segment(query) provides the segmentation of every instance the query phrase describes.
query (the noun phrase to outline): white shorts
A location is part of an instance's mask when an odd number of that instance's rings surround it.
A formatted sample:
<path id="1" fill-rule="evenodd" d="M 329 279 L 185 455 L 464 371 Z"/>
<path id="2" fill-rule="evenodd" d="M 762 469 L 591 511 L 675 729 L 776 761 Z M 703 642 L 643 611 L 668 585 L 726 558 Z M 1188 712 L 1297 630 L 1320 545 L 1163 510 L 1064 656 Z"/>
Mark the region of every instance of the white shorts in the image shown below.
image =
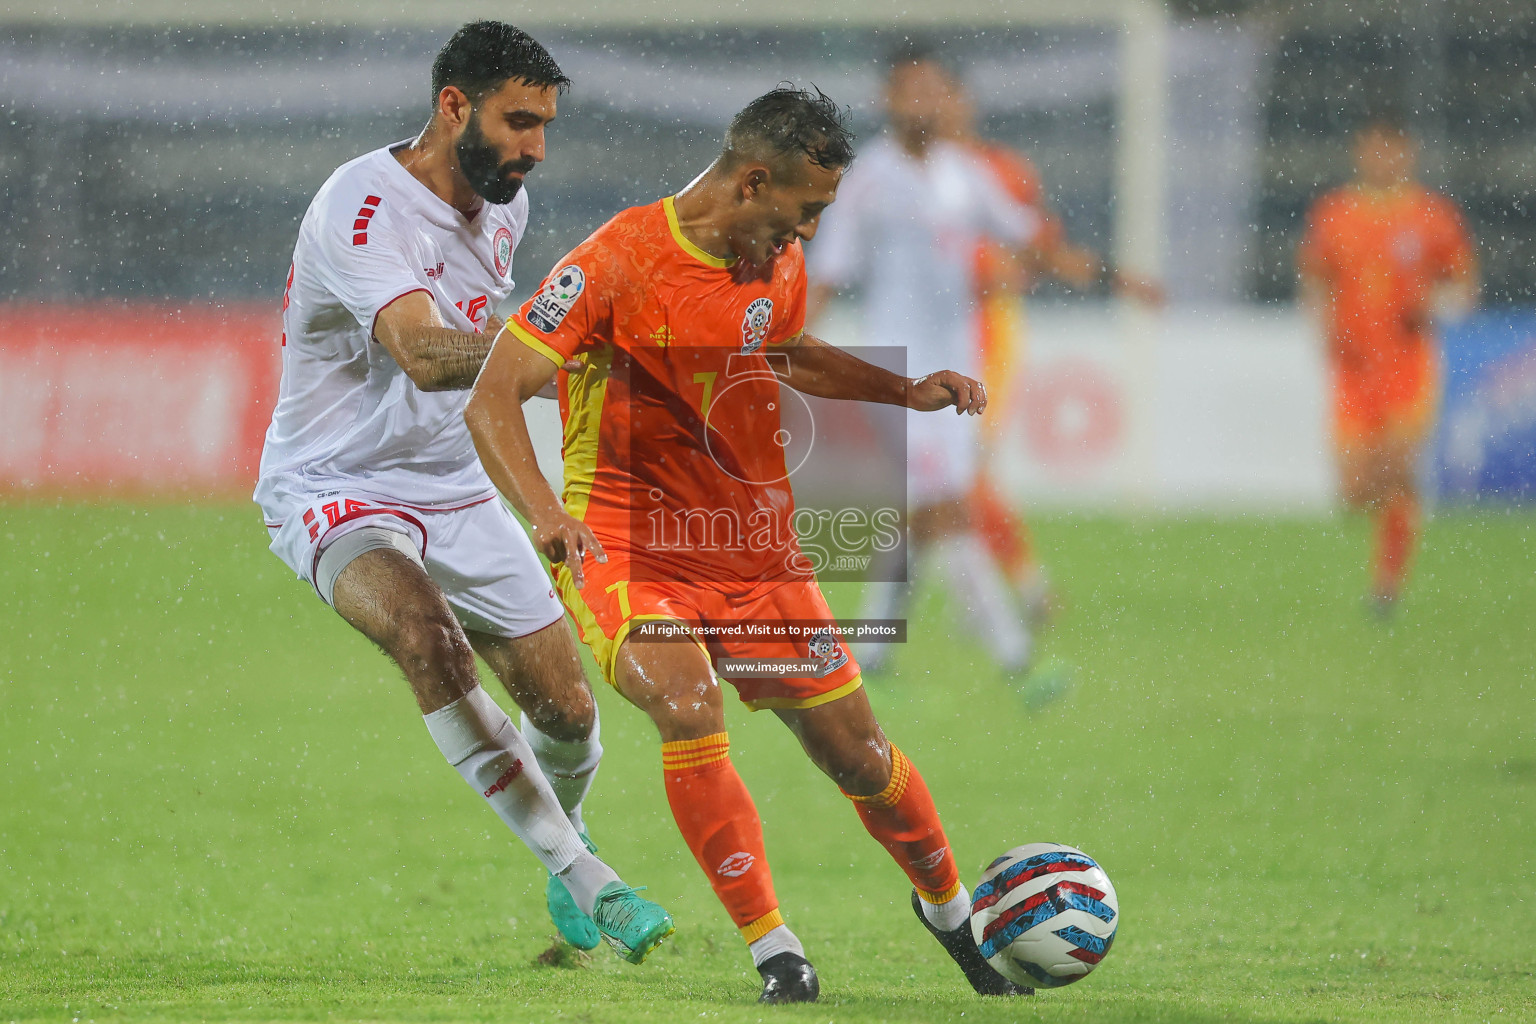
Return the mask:
<path id="1" fill-rule="evenodd" d="M 320 594 L 315 577 L 323 551 L 342 537 L 360 528 L 381 528 L 408 537 L 430 577 L 439 585 L 464 629 L 512 638 L 529 635 L 558 621 L 564 613 L 549 576 L 520 523 L 495 495 L 450 509 L 428 509 L 346 491 L 329 491 L 311 497 L 307 505 L 296 505 L 280 525 L 268 521 L 272 552 Z"/>
<path id="2" fill-rule="evenodd" d="M 909 412 L 907 428 L 908 502 L 910 507 L 917 508 L 950 500 L 970 498 L 981 466 L 982 442 L 979 418 L 968 415 L 956 415 L 952 407 L 934 412 Z"/>

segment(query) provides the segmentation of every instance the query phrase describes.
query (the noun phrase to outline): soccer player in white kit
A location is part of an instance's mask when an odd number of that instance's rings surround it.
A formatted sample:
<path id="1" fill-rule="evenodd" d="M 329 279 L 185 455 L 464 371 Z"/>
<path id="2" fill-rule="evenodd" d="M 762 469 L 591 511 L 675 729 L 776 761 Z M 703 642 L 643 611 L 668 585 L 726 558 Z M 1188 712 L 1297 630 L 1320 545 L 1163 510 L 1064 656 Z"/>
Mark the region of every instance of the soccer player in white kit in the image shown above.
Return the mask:
<path id="1" fill-rule="evenodd" d="M 399 664 L 440 751 L 547 868 L 549 909 L 563 936 L 586 949 L 607 939 L 624 958 L 638 964 L 673 928 L 667 913 L 623 884 L 586 840 L 580 808 L 601 756 L 596 708 L 559 601 L 527 535 L 501 502 L 478 460 L 462 417 L 470 388 L 502 324 L 492 313 L 512 290 L 512 257 L 528 223 L 523 177 L 544 157 L 544 132 L 569 81 L 541 44 L 512 26 L 483 20 L 461 28 L 437 56 L 432 69 L 433 113 L 422 134 L 345 163 L 324 183 L 303 219 L 283 300 L 283 373 L 277 406 L 267 434 L 255 499 L 264 513 L 273 551 L 328 604 Z M 523 710 L 520 730 L 478 684 L 477 652 Z"/>
<path id="2" fill-rule="evenodd" d="M 924 48 L 909 45 L 892 56 L 885 97 L 891 130 L 866 148 L 844 178 L 837 203 L 823 214 L 820 231 L 806 253 L 811 286 L 808 317 L 813 318 L 834 291 L 858 286 L 862 293 L 862 327 L 869 344 L 906 347 L 908 366 L 949 366 L 970 377 L 980 372 L 975 335 L 974 260 L 979 242 L 990 240 L 1022 249 L 1034 239 L 1043 222 L 1035 210 L 1017 203 L 971 150 L 953 141 L 953 114 L 959 98 L 957 77 Z M 1031 640 L 1025 619 L 971 519 L 969 505 L 983 451 L 978 422 L 971 417 L 909 415 L 907 427 L 909 528 L 914 567 L 933 549 L 961 607 L 979 625 L 995 659 L 1008 671 L 1023 672 L 1030 663 Z M 904 612 L 909 586 L 872 582 L 862 614 L 864 618 L 896 618 Z M 883 646 L 870 644 L 857 653 L 866 671 L 877 671 L 887 654 Z"/>

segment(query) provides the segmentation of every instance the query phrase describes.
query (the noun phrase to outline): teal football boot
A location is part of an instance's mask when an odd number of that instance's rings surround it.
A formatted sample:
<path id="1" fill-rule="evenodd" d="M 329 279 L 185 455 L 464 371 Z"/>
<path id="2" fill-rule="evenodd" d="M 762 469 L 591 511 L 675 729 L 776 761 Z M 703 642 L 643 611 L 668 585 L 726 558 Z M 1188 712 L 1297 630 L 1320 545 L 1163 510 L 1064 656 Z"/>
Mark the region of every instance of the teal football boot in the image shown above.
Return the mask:
<path id="1" fill-rule="evenodd" d="M 550 873 L 546 885 L 546 901 L 548 912 L 560 935 L 565 941 L 582 950 L 592 950 L 601 944 L 602 936 L 592 918 L 581 911 L 565 885 L 555 874 Z M 595 855 L 598 850 L 585 832 L 578 834 L 588 851 Z"/>
<path id="2" fill-rule="evenodd" d="M 611 882 L 600 890 L 593 918 L 598 930 L 619 956 L 630 963 L 639 964 L 676 929 L 669 914 L 657 904 L 638 896 L 637 890 L 620 882 Z"/>

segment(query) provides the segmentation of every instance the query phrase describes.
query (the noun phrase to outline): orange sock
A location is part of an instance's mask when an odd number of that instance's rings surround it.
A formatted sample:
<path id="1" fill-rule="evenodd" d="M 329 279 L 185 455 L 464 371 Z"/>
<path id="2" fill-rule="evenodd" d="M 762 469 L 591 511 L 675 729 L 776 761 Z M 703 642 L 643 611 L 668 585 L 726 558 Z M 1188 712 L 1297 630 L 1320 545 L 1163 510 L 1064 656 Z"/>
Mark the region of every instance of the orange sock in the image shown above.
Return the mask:
<path id="1" fill-rule="evenodd" d="M 1403 584 L 1416 539 L 1417 527 L 1417 503 L 1413 497 L 1403 496 L 1391 501 L 1377 517 L 1377 552 L 1374 576 L 1376 593 L 1383 596 L 1396 597 Z"/>
<path id="2" fill-rule="evenodd" d="M 728 734 L 723 732 L 699 739 L 662 743 L 665 790 L 678 828 L 717 895 L 749 943 L 784 923 L 779 910 L 766 857 L 760 819 L 750 794 L 730 760 Z"/>
<path id="3" fill-rule="evenodd" d="M 913 883 L 921 897 L 931 903 L 946 903 L 955 896 L 960 886 L 958 870 L 929 790 L 915 767 L 893 744 L 891 748 L 892 774 L 890 782 L 881 793 L 870 796 L 857 796 L 845 793 L 854 804 L 868 832 L 884 846 Z"/>
<path id="4" fill-rule="evenodd" d="M 972 493 L 971 508 L 976 527 L 992 556 L 1006 576 L 1016 584 L 1026 579 L 1033 565 L 1032 538 L 1025 522 L 1017 513 L 997 492 L 989 480 L 983 478 L 977 481 Z"/>

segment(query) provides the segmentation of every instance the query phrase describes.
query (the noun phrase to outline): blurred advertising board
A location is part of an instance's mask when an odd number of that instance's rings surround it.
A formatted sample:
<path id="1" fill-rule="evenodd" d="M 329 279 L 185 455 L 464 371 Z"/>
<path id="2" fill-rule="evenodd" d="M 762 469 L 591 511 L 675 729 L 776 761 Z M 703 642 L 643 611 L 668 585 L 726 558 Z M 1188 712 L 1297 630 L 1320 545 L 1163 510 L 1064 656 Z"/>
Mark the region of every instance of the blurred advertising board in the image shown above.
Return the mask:
<path id="1" fill-rule="evenodd" d="M 1331 508 L 1335 490 L 1331 443 L 1328 437 L 1326 368 L 1308 320 L 1294 309 L 1216 304 L 1151 312 L 1092 305 L 1042 306 L 1030 310 L 1009 381 L 988 381 L 996 397 L 986 412 L 992 441 L 991 472 L 1008 495 L 1032 505 L 1067 509 L 1234 513 L 1310 513 Z M 862 336 L 856 311 L 845 303 L 817 326 L 831 342 L 848 345 Z M 912 366 L 913 374 L 938 369 Z"/>
<path id="2" fill-rule="evenodd" d="M 262 439 L 277 392 L 281 327 L 277 304 L 241 305 L 106 304 L 75 306 L 20 304 L 0 305 L 0 494 L 144 495 L 162 493 L 233 497 L 247 495 L 254 484 Z"/>
<path id="3" fill-rule="evenodd" d="M 1445 330 L 1445 392 L 1439 444 L 1438 472 L 1441 495 L 1450 500 L 1536 501 L 1536 310 L 1481 312 Z"/>

